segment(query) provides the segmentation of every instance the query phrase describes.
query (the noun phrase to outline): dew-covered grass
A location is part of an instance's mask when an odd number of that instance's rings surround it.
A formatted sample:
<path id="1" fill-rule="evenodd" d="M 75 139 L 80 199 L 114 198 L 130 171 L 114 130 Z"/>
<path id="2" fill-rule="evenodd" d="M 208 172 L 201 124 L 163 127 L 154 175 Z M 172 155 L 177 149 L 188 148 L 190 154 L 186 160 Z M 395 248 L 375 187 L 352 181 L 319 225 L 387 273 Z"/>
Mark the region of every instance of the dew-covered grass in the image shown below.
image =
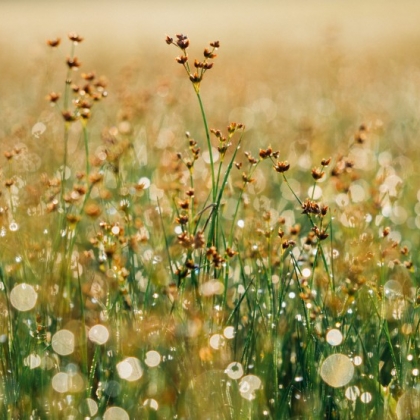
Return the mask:
<path id="1" fill-rule="evenodd" d="M 415 419 L 420 405 L 419 375 L 420 371 L 418 250 L 420 221 L 420 192 L 418 188 L 420 76 L 420 60 L 403 56 L 391 65 L 380 54 L 349 56 L 329 37 L 319 51 L 287 52 L 260 66 L 260 57 L 270 57 L 269 51 L 224 51 L 224 41 L 199 46 L 183 34 L 167 36 L 167 53 L 153 62 L 125 64 L 114 81 L 102 75 L 102 69 L 84 68 L 80 47 L 89 43 L 79 33 L 48 40 L 37 77 L 41 87 L 24 103 L 23 91 L 3 87 L 1 126 L 0 269 L 0 419 L 361 419 Z M 259 71 L 254 73 L 253 58 Z"/>

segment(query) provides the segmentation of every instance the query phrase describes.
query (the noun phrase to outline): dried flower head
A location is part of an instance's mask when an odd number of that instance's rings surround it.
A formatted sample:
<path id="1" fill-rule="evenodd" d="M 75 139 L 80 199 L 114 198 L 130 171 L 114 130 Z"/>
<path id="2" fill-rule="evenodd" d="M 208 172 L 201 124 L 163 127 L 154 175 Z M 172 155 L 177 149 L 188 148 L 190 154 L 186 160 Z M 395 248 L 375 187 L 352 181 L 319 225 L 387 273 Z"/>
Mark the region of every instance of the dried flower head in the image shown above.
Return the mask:
<path id="1" fill-rule="evenodd" d="M 54 103 L 56 103 L 60 97 L 61 96 L 60 93 L 52 92 L 48 94 L 46 98 L 49 102 Z"/>
<path id="2" fill-rule="evenodd" d="M 186 50 L 189 46 L 190 41 L 189 40 L 187 36 L 183 34 L 177 34 L 176 36 L 177 38 L 176 45 L 183 50 Z"/>
<path id="3" fill-rule="evenodd" d="M 278 161 L 276 165 L 273 166 L 273 168 L 277 171 L 275 172 L 283 173 L 289 170 L 290 166 L 289 162 L 287 161 Z"/>
<path id="4" fill-rule="evenodd" d="M 75 43 L 79 43 L 83 41 L 85 39 L 77 34 L 77 33 L 72 32 L 68 34 L 69 41 L 70 40 Z"/>
<path id="5" fill-rule="evenodd" d="M 96 76 L 94 72 L 92 71 L 93 72 L 83 73 L 82 72 L 81 77 L 85 80 L 89 81 L 93 81 L 94 80 Z"/>
<path id="6" fill-rule="evenodd" d="M 69 123 L 73 122 L 77 120 L 77 116 L 73 113 L 70 111 L 63 111 L 62 114 L 62 116 L 65 121 L 65 122 Z"/>
<path id="7" fill-rule="evenodd" d="M 81 66 L 81 62 L 79 61 L 77 57 L 71 57 L 67 58 L 66 62 L 69 68 L 72 69 L 76 70 Z"/>
<path id="8" fill-rule="evenodd" d="M 318 168 L 313 168 L 311 172 L 314 180 L 318 180 L 322 179 L 325 174 L 325 172 Z"/>
<path id="9" fill-rule="evenodd" d="M 324 157 L 321 161 L 321 165 L 325 167 L 329 165 L 332 159 L 331 157 L 327 159 L 325 158 Z"/>
<path id="10" fill-rule="evenodd" d="M 52 39 L 48 39 L 47 41 L 47 45 L 48 45 L 53 48 L 57 47 L 59 46 L 61 42 L 61 38 L 57 37 L 59 38 Z"/>

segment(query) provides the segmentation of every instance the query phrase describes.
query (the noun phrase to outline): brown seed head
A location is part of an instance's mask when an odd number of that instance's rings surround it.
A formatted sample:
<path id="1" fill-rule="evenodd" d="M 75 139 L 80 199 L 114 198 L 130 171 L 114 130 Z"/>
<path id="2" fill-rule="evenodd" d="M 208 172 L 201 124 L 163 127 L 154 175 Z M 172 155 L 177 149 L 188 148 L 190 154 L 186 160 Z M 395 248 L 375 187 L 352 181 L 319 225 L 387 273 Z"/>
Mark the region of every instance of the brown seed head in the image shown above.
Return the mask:
<path id="1" fill-rule="evenodd" d="M 202 79 L 202 76 L 198 75 L 198 74 L 196 71 L 194 74 L 190 74 L 189 78 L 191 82 L 196 83 L 200 83 Z"/>
<path id="2" fill-rule="evenodd" d="M 217 57 L 217 55 L 208 49 L 206 48 L 204 51 L 204 57 L 208 59 L 213 59 Z"/>
<path id="3" fill-rule="evenodd" d="M 74 69 L 75 70 L 81 66 L 81 62 L 79 61 L 77 57 L 68 57 L 66 61 L 67 64 L 70 69 Z"/>
<path id="4" fill-rule="evenodd" d="M 200 249 L 204 247 L 205 243 L 205 237 L 203 232 L 197 232 L 197 233 L 194 238 L 194 248 L 196 249 Z"/>
<path id="5" fill-rule="evenodd" d="M 48 45 L 53 48 L 57 47 L 59 46 L 61 42 L 61 38 L 57 38 L 55 39 L 47 40 L 47 45 Z"/>
<path id="6" fill-rule="evenodd" d="M 101 181 L 102 181 L 103 177 L 104 176 L 100 173 L 98 172 L 94 172 L 89 175 L 89 179 L 90 183 L 95 184 Z"/>
<path id="7" fill-rule="evenodd" d="M 81 77 L 85 80 L 89 81 L 93 81 L 94 80 L 96 76 L 94 72 L 92 71 L 93 72 L 83 73 L 82 72 Z"/>
<path id="8" fill-rule="evenodd" d="M 238 252 L 234 251 L 232 248 L 228 247 L 226 249 L 226 254 L 231 258 L 238 254 Z"/>
<path id="9" fill-rule="evenodd" d="M 173 38 L 172 38 L 168 36 L 166 36 L 165 42 L 169 45 L 173 43 Z"/>
<path id="10" fill-rule="evenodd" d="M 322 179 L 325 174 L 325 172 L 324 172 L 318 168 L 313 168 L 311 172 L 314 180 L 318 180 Z"/>
<path id="11" fill-rule="evenodd" d="M 77 120 L 77 116 L 73 113 L 70 111 L 64 111 L 62 112 L 62 116 L 64 120 L 64 121 L 69 123 L 73 122 Z"/>
<path id="12" fill-rule="evenodd" d="M 210 45 L 211 47 L 215 48 L 215 49 L 220 47 L 220 42 L 218 41 L 213 41 L 215 42 L 211 42 Z"/>
<path id="13" fill-rule="evenodd" d="M 196 59 L 194 61 L 194 67 L 199 68 L 204 68 L 204 62 L 201 62 Z"/>
<path id="14" fill-rule="evenodd" d="M 184 214 L 185 215 L 180 215 L 180 216 L 176 218 L 176 222 L 181 225 L 183 225 L 187 224 L 189 219 L 188 215 Z"/>
<path id="15" fill-rule="evenodd" d="M 287 161 L 283 161 L 279 162 L 279 160 L 276 165 L 273 166 L 273 167 L 277 172 L 282 173 L 283 173 L 289 170 L 290 166 L 289 162 Z"/>
<path id="16" fill-rule="evenodd" d="M 184 64 L 188 61 L 188 57 L 186 56 L 179 56 L 174 59 L 180 64 Z"/>
<path id="17" fill-rule="evenodd" d="M 75 43 L 79 43 L 83 41 L 84 38 L 78 35 L 77 33 L 72 32 L 68 34 L 69 41 L 70 40 Z"/>
<path id="18" fill-rule="evenodd" d="M 12 159 L 14 155 L 13 150 L 12 152 L 8 151 L 6 151 L 4 152 L 4 156 L 5 156 L 7 160 L 11 160 Z"/>
<path id="19" fill-rule="evenodd" d="M 187 36 L 182 34 L 177 34 L 176 37 L 177 37 L 177 41 L 176 42 L 177 46 L 183 50 L 186 50 L 188 47 L 190 42 Z"/>
<path id="20" fill-rule="evenodd" d="M 52 92 L 48 94 L 46 98 L 49 102 L 54 103 L 56 103 L 60 97 L 60 93 Z"/>
<path id="21" fill-rule="evenodd" d="M 327 159 L 325 159 L 325 158 L 321 160 L 321 165 L 325 167 L 329 165 L 331 161 L 332 158 L 331 157 Z"/>
<path id="22" fill-rule="evenodd" d="M 259 155 L 261 159 L 265 159 L 271 156 L 271 155 L 273 151 L 270 145 L 268 148 L 264 150 L 265 149 L 260 149 L 259 154 Z"/>

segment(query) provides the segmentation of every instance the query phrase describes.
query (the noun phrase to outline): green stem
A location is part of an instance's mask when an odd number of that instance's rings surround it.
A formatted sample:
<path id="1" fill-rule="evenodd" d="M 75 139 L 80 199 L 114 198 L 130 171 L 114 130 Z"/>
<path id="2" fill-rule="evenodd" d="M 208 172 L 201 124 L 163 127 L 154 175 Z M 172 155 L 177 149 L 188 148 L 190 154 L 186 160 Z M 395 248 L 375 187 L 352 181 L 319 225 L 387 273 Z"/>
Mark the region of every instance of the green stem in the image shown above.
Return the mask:
<path id="1" fill-rule="evenodd" d="M 214 166 L 214 162 L 211 143 L 210 136 L 210 132 L 208 127 L 207 118 L 199 91 L 196 91 L 196 93 L 198 100 L 202 117 L 205 130 L 206 137 L 209 156 L 211 169 L 212 183 L 212 193 L 213 201 L 215 202 L 216 201 L 217 193 L 217 187 L 215 179 Z"/>
<path id="2" fill-rule="evenodd" d="M 88 131 L 86 126 L 86 122 L 82 122 L 83 132 L 83 136 L 85 148 L 86 162 L 86 177 L 88 177 L 90 172 L 89 153 L 89 146 L 88 142 L 89 138 Z"/>

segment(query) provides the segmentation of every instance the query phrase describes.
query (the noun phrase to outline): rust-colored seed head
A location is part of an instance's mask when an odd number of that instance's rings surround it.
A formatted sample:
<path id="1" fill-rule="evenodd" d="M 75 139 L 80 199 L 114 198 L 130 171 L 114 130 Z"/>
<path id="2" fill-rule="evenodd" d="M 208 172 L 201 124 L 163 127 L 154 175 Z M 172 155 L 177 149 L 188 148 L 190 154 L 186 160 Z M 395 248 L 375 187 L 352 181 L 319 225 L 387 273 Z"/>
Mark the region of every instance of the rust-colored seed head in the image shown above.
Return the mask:
<path id="1" fill-rule="evenodd" d="M 385 227 L 383 230 L 383 236 L 386 237 L 390 234 L 391 230 L 391 228 L 389 227 Z"/>
<path id="2" fill-rule="evenodd" d="M 104 176 L 100 173 L 96 172 L 89 174 L 89 179 L 90 183 L 95 184 L 101 181 L 102 181 L 103 177 Z"/>
<path id="3" fill-rule="evenodd" d="M 332 158 L 331 157 L 327 159 L 325 158 L 321 160 L 321 165 L 325 167 L 329 165 L 331 161 Z"/>
<path id="4" fill-rule="evenodd" d="M 211 42 L 210 45 L 211 47 L 215 48 L 219 48 L 220 46 L 220 42 L 218 41 L 213 41 L 215 42 Z"/>
<path id="5" fill-rule="evenodd" d="M 301 227 L 299 224 L 296 224 L 290 228 L 290 234 L 293 235 L 298 235 L 300 233 Z"/>
<path id="6" fill-rule="evenodd" d="M 202 67 L 206 70 L 208 70 L 212 68 L 214 64 L 215 63 L 204 63 Z"/>
<path id="7" fill-rule="evenodd" d="M 178 40 L 177 41 L 176 43 L 180 49 L 181 48 L 182 50 L 186 50 L 189 46 L 190 41 L 189 40 L 187 37 L 187 36 L 180 34 L 182 35 L 177 35 Z"/>
<path id="8" fill-rule="evenodd" d="M 52 103 L 56 103 L 60 97 L 60 93 L 52 92 L 51 93 L 47 95 L 47 100 Z"/>
<path id="9" fill-rule="evenodd" d="M 186 200 L 182 200 L 184 201 L 180 200 L 179 202 L 179 206 L 183 209 L 185 210 L 189 208 L 189 201 L 188 199 Z"/>
<path id="10" fill-rule="evenodd" d="M 169 45 L 173 43 L 173 38 L 172 38 L 168 36 L 166 36 L 165 42 Z"/>
<path id="11" fill-rule="evenodd" d="M 14 153 L 9 151 L 5 151 L 4 153 L 4 157 L 5 156 L 7 160 L 11 160 L 13 158 L 14 154 Z"/>
<path id="12" fill-rule="evenodd" d="M 204 57 L 208 59 L 213 59 L 217 57 L 217 55 L 211 51 L 206 48 L 204 51 Z"/>
<path id="13" fill-rule="evenodd" d="M 78 35 L 77 33 L 72 32 L 68 34 L 68 36 L 69 40 L 74 41 L 72 42 L 78 43 L 82 42 L 84 38 Z"/>
<path id="14" fill-rule="evenodd" d="M 59 46 L 61 42 L 61 38 L 57 38 L 55 39 L 47 40 L 47 45 L 48 45 L 53 48 L 57 47 Z"/>
<path id="15" fill-rule="evenodd" d="M 196 249 L 200 249 L 204 247 L 205 243 L 205 237 L 203 232 L 199 232 L 195 235 L 194 240 L 194 248 Z"/>
<path id="16" fill-rule="evenodd" d="M 204 67 L 204 63 L 199 61 L 196 58 L 194 61 L 194 67 L 198 68 L 202 68 Z"/>
<path id="17" fill-rule="evenodd" d="M 91 81 L 93 81 L 94 80 L 96 76 L 94 72 L 89 72 L 87 73 L 82 73 L 81 76 L 84 80 Z"/>
<path id="18" fill-rule="evenodd" d="M 81 62 L 79 61 L 77 57 L 70 58 L 69 56 L 66 61 L 67 64 L 70 69 L 76 69 L 80 67 L 81 66 Z"/>
<path id="19" fill-rule="evenodd" d="M 191 82 L 196 83 L 197 83 L 201 82 L 202 78 L 202 76 L 199 76 L 198 73 L 195 72 L 194 74 L 190 74 L 189 78 Z"/>
<path id="20" fill-rule="evenodd" d="M 189 219 L 188 215 L 180 215 L 180 216 L 176 218 L 176 222 L 181 225 L 183 225 L 187 224 Z"/>
<path id="21" fill-rule="evenodd" d="M 273 152 L 273 151 L 270 145 L 268 148 L 264 150 L 265 149 L 260 149 L 259 154 L 259 155 L 261 159 L 265 159 L 271 156 Z"/>
<path id="22" fill-rule="evenodd" d="M 245 183 L 250 183 L 254 182 L 254 179 L 249 175 L 244 172 L 242 175 L 242 179 L 244 182 Z"/>
<path id="23" fill-rule="evenodd" d="M 180 64 L 184 64 L 188 61 L 188 57 L 186 56 L 179 56 L 174 59 Z"/>
<path id="24" fill-rule="evenodd" d="M 289 162 L 287 161 L 283 161 L 281 162 L 277 162 L 277 164 L 273 166 L 276 171 L 280 173 L 283 173 L 289 170 L 290 166 Z"/>
<path id="25" fill-rule="evenodd" d="M 77 118 L 72 112 L 68 111 L 63 111 L 62 114 L 63 118 L 65 121 L 66 122 L 73 122 L 77 120 Z"/>
<path id="26" fill-rule="evenodd" d="M 86 120 L 90 118 L 91 114 L 90 109 L 88 108 L 83 108 L 81 111 L 80 115 L 83 120 Z"/>
<path id="27" fill-rule="evenodd" d="M 238 252 L 234 251 L 232 248 L 228 247 L 226 249 L 226 254 L 231 258 L 238 254 Z"/>
<path id="28" fill-rule="evenodd" d="M 189 259 L 188 259 L 185 264 L 186 268 L 190 269 L 191 270 L 197 269 L 198 267 L 194 262 L 193 260 Z"/>
<path id="29" fill-rule="evenodd" d="M 325 172 L 324 172 L 318 168 L 313 168 L 311 172 L 314 180 L 318 180 L 322 179 L 325 174 Z"/>

